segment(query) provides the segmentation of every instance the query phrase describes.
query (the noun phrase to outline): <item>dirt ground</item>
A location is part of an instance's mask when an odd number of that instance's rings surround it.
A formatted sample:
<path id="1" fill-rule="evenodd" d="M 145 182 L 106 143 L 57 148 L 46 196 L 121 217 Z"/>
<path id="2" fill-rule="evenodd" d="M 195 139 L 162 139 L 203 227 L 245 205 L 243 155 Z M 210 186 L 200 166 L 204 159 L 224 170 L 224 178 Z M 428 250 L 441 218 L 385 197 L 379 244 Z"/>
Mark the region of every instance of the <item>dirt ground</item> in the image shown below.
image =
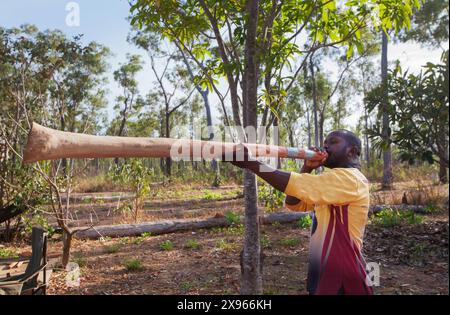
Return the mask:
<path id="1" fill-rule="evenodd" d="M 235 226 L 228 228 L 217 228 L 206 230 L 189 231 L 155 236 L 148 235 L 104 240 L 75 240 L 72 247 L 72 260 L 82 268 L 79 287 L 68 287 L 66 279 L 68 272 L 57 267 L 61 251 L 61 243 L 55 234 L 50 241 L 48 250 L 53 270 L 48 294 L 238 294 L 240 273 L 239 255 L 241 250 L 243 227 Z M 367 226 L 363 250 L 367 262 L 377 262 L 380 267 L 380 286 L 375 288 L 375 294 L 448 294 L 448 243 L 449 225 L 447 208 L 426 215 L 421 224 L 403 224 L 387 228 L 373 222 Z M 296 295 L 307 294 L 306 283 L 308 261 L 309 229 L 301 229 L 296 222 L 287 224 L 271 224 L 262 226 L 263 268 L 263 281 L 264 294 L 281 294 Z M 212 192 L 194 190 L 178 195 L 170 195 L 165 198 L 158 196 L 146 201 L 145 210 L 140 217 L 141 221 L 183 217 L 209 217 L 228 211 L 243 212 L 243 201 L 239 187 L 226 187 Z M 129 220 L 113 210 L 117 207 L 117 202 L 93 202 L 91 194 L 85 201 L 77 203 L 79 224 L 88 222 L 95 207 L 96 221 L 101 224 L 122 223 Z M 20 245 L 19 252 L 22 256 L 29 254 L 29 246 Z"/>
<path id="2" fill-rule="evenodd" d="M 75 241 L 73 258 L 81 267 L 80 287 L 68 289 L 65 279 L 67 272 L 56 269 L 52 276 L 49 294 L 238 294 L 240 269 L 239 261 L 242 239 L 242 232 L 238 227 L 186 232 L 140 238 L 113 239 L 104 241 Z M 380 264 L 380 286 L 376 288 L 376 294 L 448 294 L 448 215 L 429 215 L 423 224 L 416 226 L 402 226 L 387 229 L 374 225 L 369 225 L 366 234 L 364 252 L 367 262 L 376 262 Z M 309 231 L 298 227 L 296 223 L 267 225 L 262 228 L 264 253 L 263 264 L 264 294 L 307 294 L 306 285 Z M 135 259 L 141 262 L 143 268 L 135 271 L 127 270 L 125 265 L 128 259 Z M 168 240 L 172 241 L 173 249 L 165 250 L 161 248 L 161 243 Z M 50 246 L 52 252 L 59 252 L 59 242 Z M 188 248 L 194 239 L 200 248 Z"/>

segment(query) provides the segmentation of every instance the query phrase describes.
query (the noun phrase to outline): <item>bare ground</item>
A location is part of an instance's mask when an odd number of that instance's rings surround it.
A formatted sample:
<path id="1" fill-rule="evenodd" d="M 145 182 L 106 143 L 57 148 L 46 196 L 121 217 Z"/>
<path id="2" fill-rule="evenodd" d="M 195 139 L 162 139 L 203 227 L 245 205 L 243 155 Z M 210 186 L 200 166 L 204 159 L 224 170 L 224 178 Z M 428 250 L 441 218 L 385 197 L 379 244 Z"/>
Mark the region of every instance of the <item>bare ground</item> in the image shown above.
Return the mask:
<path id="1" fill-rule="evenodd" d="M 71 288 L 66 285 L 67 272 L 57 267 L 61 251 L 61 243 L 56 234 L 49 243 L 49 253 L 54 269 L 48 294 L 238 294 L 240 272 L 239 257 L 242 241 L 242 228 L 228 228 L 180 232 L 166 235 L 101 240 L 74 240 L 71 259 L 81 266 L 80 287 Z M 419 224 L 403 224 L 392 227 L 385 227 L 375 224 L 368 224 L 363 251 L 367 262 L 380 263 L 380 286 L 375 289 L 376 294 L 448 294 L 448 206 L 443 210 L 427 215 L 424 222 Z M 306 294 L 306 283 L 308 259 L 309 229 L 300 229 L 296 223 L 266 225 L 262 227 L 264 294 Z M 229 211 L 243 212 L 243 203 L 239 191 L 235 186 L 216 191 L 222 195 L 218 198 L 205 199 L 205 191 L 193 190 L 179 196 L 171 195 L 165 200 L 159 196 L 147 200 L 145 210 L 140 217 L 140 221 L 179 217 L 209 217 Z M 79 224 L 83 225 L 90 221 L 91 214 L 94 209 L 99 224 L 129 222 L 119 213 L 114 212 L 118 202 L 106 203 L 85 203 L 78 203 Z M 31 254 L 29 245 L 18 244 L 17 250 L 24 256 Z M 389 192 L 389 197 L 396 200 L 404 193 L 405 187 L 401 187 L 393 192 Z M 166 241 L 170 241 L 173 247 L 167 246 Z"/>

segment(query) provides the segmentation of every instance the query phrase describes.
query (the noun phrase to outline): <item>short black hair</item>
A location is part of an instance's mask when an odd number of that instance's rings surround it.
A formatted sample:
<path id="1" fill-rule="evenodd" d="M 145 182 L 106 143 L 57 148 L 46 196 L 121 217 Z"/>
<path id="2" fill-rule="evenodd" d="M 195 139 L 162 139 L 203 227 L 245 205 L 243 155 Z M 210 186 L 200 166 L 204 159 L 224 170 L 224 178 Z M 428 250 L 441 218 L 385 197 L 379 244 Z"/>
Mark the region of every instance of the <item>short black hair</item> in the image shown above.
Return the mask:
<path id="1" fill-rule="evenodd" d="M 357 152 L 357 155 L 360 156 L 361 154 L 362 149 L 361 142 L 357 135 L 350 131 L 345 129 L 339 129 L 334 131 L 333 132 L 333 133 L 337 133 L 341 136 L 346 140 L 348 144 L 356 148 Z"/>

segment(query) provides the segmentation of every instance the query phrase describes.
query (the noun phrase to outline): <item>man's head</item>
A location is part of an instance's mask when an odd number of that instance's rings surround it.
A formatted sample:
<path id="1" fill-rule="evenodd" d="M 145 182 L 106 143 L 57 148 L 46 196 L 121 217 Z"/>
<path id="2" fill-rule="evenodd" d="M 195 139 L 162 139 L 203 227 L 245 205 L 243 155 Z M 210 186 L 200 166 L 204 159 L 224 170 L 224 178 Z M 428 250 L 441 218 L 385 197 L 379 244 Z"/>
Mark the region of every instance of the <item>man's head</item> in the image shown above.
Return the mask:
<path id="1" fill-rule="evenodd" d="M 353 133 L 347 130 L 337 130 L 330 133 L 326 138 L 324 142 L 324 150 L 328 153 L 328 157 L 325 162 L 324 166 L 329 168 L 346 167 L 354 167 L 359 168 L 360 166 L 359 158 L 361 153 L 361 142 L 357 136 Z"/>

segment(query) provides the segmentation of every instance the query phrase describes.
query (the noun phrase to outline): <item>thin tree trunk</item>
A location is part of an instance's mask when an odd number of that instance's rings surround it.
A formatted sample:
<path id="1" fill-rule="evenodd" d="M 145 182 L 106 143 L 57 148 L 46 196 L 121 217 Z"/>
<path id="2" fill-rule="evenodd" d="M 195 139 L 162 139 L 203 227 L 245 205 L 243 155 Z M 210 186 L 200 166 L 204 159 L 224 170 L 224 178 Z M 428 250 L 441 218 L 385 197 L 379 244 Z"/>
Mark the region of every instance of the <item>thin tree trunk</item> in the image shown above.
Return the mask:
<path id="1" fill-rule="evenodd" d="M 317 107 L 317 95 L 315 78 L 314 65 L 313 60 L 311 55 L 309 64 L 310 68 L 312 83 L 313 101 L 313 105 L 314 125 L 314 144 L 317 148 L 319 145 L 319 130 L 318 126 Z"/>
<path id="2" fill-rule="evenodd" d="M 307 117 L 307 121 L 308 137 L 308 147 L 309 149 L 312 145 L 312 140 L 311 129 L 310 112 L 308 106 L 307 109 L 307 113 L 306 111 Z"/>
<path id="3" fill-rule="evenodd" d="M 170 138 L 170 115 L 168 111 L 168 105 L 166 108 L 165 133 L 165 137 L 167 138 Z M 165 170 L 166 176 L 169 177 L 171 176 L 171 169 L 172 161 L 170 157 L 167 157 L 165 160 L 166 163 L 165 168 L 166 166 Z"/>
<path id="4" fill-rule="evenodd" d="M 62 237 L 63 247 L 62 264 L 63 268 L 66 268 L 67 264 L 68 264 L 70 259 L 70 255 L 72 239 L 72 237 L 74 236 L 64 229 L 63 230 Z"/>
<path id="5" fill-rule="evenodd" d="M 393 176 L 392 171 L 392 158 L 390 140 L 389 124 L 388 101 L 388 80 L 387 76 L 388 66 L 388 61 L 387 57 L 388 49 L 388 43 L 387 34 L 382 30 L 382 56 L 381 65 L 382 79 L 383 93 L 382 116 L 382 133 L 383 139 L 385 146 L 383 150 L 383 168 L 382 189 L 392 189 Z"/>
<path id="6" fill-rule="evenodd" d="M 252 294 L 262 294 L 262 277 L 260 255 L 261 255 L 260 240 L 260 226 L 257 201 L 257 187 L 255 175 L 250 171 L 246 169 L 244 172 L 245 214 L 245 223 L 244 244 L 241 259 L 241 288 L 240 293 L 245 295 Z M 247 36 L 245 48 L 245 60 L 246 58 L 244 79 L 247 88 L 243 91 L 246 97 L 244 97 L 246 111 L 244 111 L 246 126 L 257 127 L 257 97 L 258 75 L 258 62 L 256 59 L 257 50 L 256 41 L 256 34 L 259 6 L 259 0 L 248 0 L 246 10 L 248 15 L 247 28 Z M 256 141 L 256 139 L 248 139 L 251 141 Z"/>
<path id="7" fill-rule="evenodd" d="M 364 121 L 365 119 L 365 130 L 364 137 L 365 155 L 366 163 L 367 167 L 370 167 L 370 150 L 369 146 L 368 129 L 368 115 L 366 107 L 366 104 L 364 104 L 365 112 Z"/>

